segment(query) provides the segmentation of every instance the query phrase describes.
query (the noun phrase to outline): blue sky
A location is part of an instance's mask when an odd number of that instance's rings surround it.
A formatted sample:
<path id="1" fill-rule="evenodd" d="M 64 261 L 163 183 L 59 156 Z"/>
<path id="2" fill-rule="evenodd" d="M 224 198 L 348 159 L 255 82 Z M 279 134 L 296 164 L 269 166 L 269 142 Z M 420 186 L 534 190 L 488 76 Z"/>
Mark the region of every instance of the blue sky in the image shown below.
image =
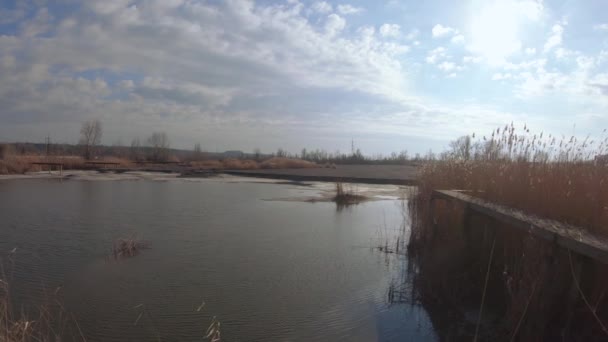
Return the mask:
<path id="1" fill-rule="evenodd" d="M 129 144 L 134 137 L 143 139 L 153 131 L 167 131 L 173 147 L 190 148 L 197 142 L 210 151 L 232 149 L 273 151 L 280 147 L 297 153 L 302 147 L 349 151 L 351 140 L 367 154 L 406 150 L 411 152 L 440 151 L 455 137 L 476 132 L 479 136 L 508 123 L 531 127 L 533 131 L 569 135 L 599 134 L 608 124 L 608 4 L 604 1 L 540 1 L 536 0 L 462 1 L 328 1 L 172 0 L 128 1 L 25 0 L 5 3 L 0 8 L 0 141 L 43 141 L 48 134 L 57 142 L 77 142 L 81 122 L 98 118 L 104 125 L 104 144 Z"/>

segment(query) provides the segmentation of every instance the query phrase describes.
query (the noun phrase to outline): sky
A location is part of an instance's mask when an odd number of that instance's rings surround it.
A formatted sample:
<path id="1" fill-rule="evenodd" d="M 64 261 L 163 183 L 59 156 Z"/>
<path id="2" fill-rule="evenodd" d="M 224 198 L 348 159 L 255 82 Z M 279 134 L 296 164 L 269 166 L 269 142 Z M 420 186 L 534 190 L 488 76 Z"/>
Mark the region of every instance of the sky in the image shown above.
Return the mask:
<path id="1" fill-rule="evenodd" d="M 49 135 L 54 142 L 77 143 L 82 122 L 98 118 L 103 126 L 103 144 L 129 144 L 135 137 L 143 140 L 153 132 L 166 131 L 172 147 L 190 149 L 198 142 L 206 151 L 244 150 L 276 151 L 279 147 L 295 153 L 303 148 L 350 152 L 352 142 L 366 154 L 406 150 L 412 154 L 443 150 L 451 140 L 468 133 L 482 135 L 509 123 L 556 135 L 596 135 L 608 126 L 608 1 L 574 1 L 508 0 L 428 1 L 364 0 L 324 1 L 290 0 L 86 0 L 3 0 L 0 5 L 0 141 L 43 141 Z"/>

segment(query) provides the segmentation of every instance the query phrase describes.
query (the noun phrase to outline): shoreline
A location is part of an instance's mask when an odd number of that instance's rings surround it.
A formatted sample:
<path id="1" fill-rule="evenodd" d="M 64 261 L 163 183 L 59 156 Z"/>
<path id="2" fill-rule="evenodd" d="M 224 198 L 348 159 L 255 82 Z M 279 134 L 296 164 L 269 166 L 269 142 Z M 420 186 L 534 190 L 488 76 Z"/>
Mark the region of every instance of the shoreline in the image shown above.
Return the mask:
<path id="1" fill-rule="evenodd" d="M 341 165 L 335 168 L 270 169 L 232 170 L 211 169 L 191 170 L 184 170 L 177 168 L 163 168 L 127 169 L 123 168 L 111 169 L 65 170 L 60 175 L 58 171 L 49 172 L 43 171 L 21 174 L 0 175 L 0 180 L 21 179 L 67 179 L 76 176 L 102 178 L 123 179 L 144 178 L 158 176 L 165 178 L 211 178 L 225 175 L 241 177 L 285 180 L 295 182 L 326 182 L 334 183 L 338 182 L 349 183 L 388 185 L 415 186 L 417 182 L 416 178 L 417 168 L 412 166 L 382 165 Z"/>
<path id="2" fill-rule="evenodd" d="M 227 170 L 220 173 L 243 177 L 262 178 L 284 180 L 288 180 L 298 182 L 312 181 L 315 182 L 329 182 L 333 183 L 337 182 L 348 183 L 374 184 L 395 185 L 413 186 L 417 185 L 417 181 L 414 179 L 402 179 L 380 178 L 352 177 L 327 176 L 315 175 L 303 175 L 284 173 L 272 173 L 255 171 Z"/>

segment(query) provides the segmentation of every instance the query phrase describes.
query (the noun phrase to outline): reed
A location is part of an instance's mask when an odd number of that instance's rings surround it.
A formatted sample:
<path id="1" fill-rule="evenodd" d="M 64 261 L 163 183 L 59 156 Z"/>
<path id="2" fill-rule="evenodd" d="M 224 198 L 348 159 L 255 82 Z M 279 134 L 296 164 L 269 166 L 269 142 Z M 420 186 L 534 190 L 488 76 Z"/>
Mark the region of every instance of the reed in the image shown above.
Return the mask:
<path id="1" fill-rule="evenodd" d="M 60 341 L 68 338 L 74 341 L 86 341 L 76 320 L 65 309 L 59 296 L 61 287 L 51 291 L 44 291 L 44 297 L 40 302 L 25 306 L 20 306 L 18 310 L 13 304 L 13 296 L 11 276 L 14 265 L 14 259 L 16 248 L 9 254 L 7 259 L 0 258 L 0 342 L 47 342 Z"/>
<path id="2" fill-rule="evenodd" d="M 343 182 L 335 182 L 335 194 L 332 199 L 336 204 L 341 205 L 351 205 L 360 203 L 368 198 L 364 196 L 357 194 L 353 188 L 345 186 Z"/>
<path id="3" fill-rule="evenodd" d="M 527 234 L 484 218 L 465 219 L 462 208 L 448 203 L 437 203 L 431 216 L 431 192 L 436 189 L 461 189 L 488 201 L 519 209 L 527 213 L 571 224 L 599 235 L 608 236 L 608 170 L 604 162 L 608 138 L 596 140 L 590 138 L 564 137 L 531 133 L 527 127 L 519 130 L 512 124 L 495 130 L 488 137 L 464 137 L 451 144 L 451 150 L 443 154 L 439 160 L 426 163 L 419 172 L 419 187 L 410 204 L 413 221 L 408 250 L 419 267 L 418 286 L 424 301 L 438 303 L 451 307 L 478 306 L 487 275 L 490 304 L 486 303 L 500 319 L 493 333 L 501 340 L 533 340 L 572 337 L 584 330 L 592 336 L 606 337 L 603 327 L 608 323 L 605 294 L 608 277 L 608 269 L 603 265 L 576 256 L 573 265 L 569 252 Z M 581 292 L 573 287 L 573 279 L 581 279 Z M 491 253 L 494 242 L 497 253 Z"/>
<path id="4" fill-rule="evenodd" d="M 0 174 L 24 174 L 30 172 L 36 172 L 46 170 L 47 166 L 34 165 L 33 163 L 45 162 L 58 163 L 63 164 L 63 170 L 79 170 L 95 168 L 95 166 L 88 165 L 82 156 L 54 156 L 32 155 L 9 155 L 0 160 Z M 108 162 L 119 163 L 118 167 L 132 167 L 134 164 L 129 160 L 123 158 L 113 157 L 106 157 L 95 161 L 104 161 Z"/>
<path id="5" fill-rule="evenodd" d="M 112 254 L 115 259 L 117 259 L 133 257 L 139 254 L 142 249 L 149 248 L 149 244 L 147 242 L 139 240 L 134 236 L 128 238 L 120 238 L 114 241 L 112 249 Z"/>

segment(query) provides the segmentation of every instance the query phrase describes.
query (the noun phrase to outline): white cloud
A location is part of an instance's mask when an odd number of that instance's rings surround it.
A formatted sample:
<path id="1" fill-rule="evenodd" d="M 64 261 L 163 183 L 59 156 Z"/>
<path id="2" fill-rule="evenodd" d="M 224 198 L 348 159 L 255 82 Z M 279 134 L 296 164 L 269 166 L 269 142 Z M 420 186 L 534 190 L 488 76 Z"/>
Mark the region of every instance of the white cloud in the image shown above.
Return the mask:
<path id="1" fill-rule="evenodd" d="M 573 51 L 562 47 L 559 47 L 554 50 L 555 56 L 558 59 L 565 59 L 568 57 L 577 54 Z"/>
<path id="2" fill-rule="evenodd" d="M 346 23 L 345 19 L 336 14 L 330 14 L 327 18 L 325 26 L 326 32 L 327 32 L 329 36 L 334 36 L 336 35 L 345 28 L 346 24 Z"/>
<path id="3" fill-rule="evenodd" d="M 438 61 L 446 56 L 446 49 L 442 47 L 438 47 L 428 52 L 426 59 L 425 59 L 427 63 L 432 64 L 434 64 L 438 62 Z"/>
<path id="4" fill-rule="evenodd" d="M 475 63 L 473 64 L 479 63 L 484 60 L 483 59 L 481 56 L 464 56 L 463 59 L 463 63 Z"/>
<path id="5" fill-rule="evenodd" d="M 455 44 L 461 44 L 465 42 L 465 39 L 463 35 L 459 34 L 458 34 L 453 37 L 452 36 L 451 42 Z"/>
<path id="6" fill-rule="evenodd" d="M 602 23 L 604 24 L 600 24 L 594 25 L 594 29 L 600 31 L 608 31 L 608 23 Z"/>
<path id="7" fill-rule="evenodd" d="M 24 22 L 20 25 L 21 27 L 22 34 L 27 37 L 34 37 L 41 34 L 45 33 L 49 30 L 51 26 L 50 24 L 53 19 L 46 8 L 39 8 L 34 18 L 31 19 Z"/>
<path id="8" fill-rule="evenodd" d="M 510 73 L 496 73 L 492 75 L 492 80 L 507 80 L 513 78 L 512 74 Z"/>
<path id="9" fill-rule="evenodd" d="M 225 3 L 187 2 L 180 3 L 127 1 L 123 3 L 87 2 L 81 17 L 77 10 L 51 24 L 52 35 L 34 36 L 31 41 L 17 36 L 0 35 L 0 107 L 0 122 L 7 123 L 18 120 L 42 121 L 44 117 L 59 122 L 73 122 L 75 118 L 98 116 L 117 125 L 124 115 L 152 124 L 194 122 L 199 123 L 209 119 L 218 124 L 259 120 L 286 122 L 293 115 L 317 115 L 325 109 L 307 109 L 315 106 L 318 89 L 324 89 L 323 93 L 336 93 L 343 98 L 352 91 L 367 101 L 402 101 L 407 98 L 404 67 L 399 56 L 409 50 L 405 44 L 381 41 L 372 28 L 361 28 L 358 35 L 345 35 L 346 19 L 336 14 L 327 15 L 320 28 L 315 19 L 309 19 L 299 3 L 261 6 L 246 0 L 233 0 Z M 306 106 L 294 104 L 286 110 L 269 105 L 281 98 L 295 98 L 294 94 L 308 102 Z M 100 75 L 98 80 L 82 79 L 81 73 L 90 71 Z M 108 71 L 116 81 L 103 83 Z M 27 60 L 14 57 L 28 55 Z M 191 121 L 177 120 L 187 116 Z"/>
<path id="10" fill-rule="evenodd" d="M 520 1 L 514 2 L 514 5 L 520 13 L 521 13 L 529 19 L 535 21 L 540 19 L 543 13 L 544 9 L 543 0 L 533 0 L 529 1 Z"/>
<path id="11" fill-rule="evenodd" d="M 34 22 L 39 8 L 31 9 L 17 23 L 15 33 L 3 32 L 0 37 L 0 134 L 3 139 L 19 137 L 16 132 L 31 134 L 47 129 L 52 122 L 70 129 L 74 136 L 60 134 L 67 141 L 78 135 L 78 122 L 90 117 L 99 117 L 111 142 L 111 134 L 122 134 L 126 141 L 137 135 L 142 137 L 161 126 L 172 137 L 217 140 L 221 150 L 223 141 L 236 148 L 260 142 L 263 149 L 268 127 L 281 127 L 274 139 L 288 144 L 295 127 L 305 133 L 322 131 L 328 136 L 356 127 L 363 131 L 391 132 L 391 139 L 412 133 L 418 136 L 430 136 L 428 126 L 439 127 L 444 136 L 452 136 L 464 126 L 468 132 L 472 124 L 524 120 L 525 115 L 518 116 L 500 108 L 484 104 L 492 99 L 471 100 L 471 106 L 460 107 L 436 94 L 423 100 L 409 94 L 419 71 L 441 76 L 431 82 L 441 82 L 442 77 L 459 77 L 466 83 L 481 69 L 495 81 L 508 80 L 499 86 L 522 98 L 555 94 L 571 103 L 579 99 L 608 99 L 608 76 L 600 63 L 608 60 L 608 51 L 592 58 L 571 49 L 563 39 L 564 22 L 558 45 L 554 42 L 542 56 L 532 46 L 512 56 L 522 45 L 510 36 L 489 34 L 501 30 L 501 25 L 485 26 L 484 36 L 474 42 L 474 35 L 467 29 L 465 50 L 448 42 L 462 43 L 463 36 L 454 28 L 437 25 L 432 30 L 434 38 L 446 38 L 438 48 L 421 39 L 412 27 L 393 24 L 357 27 L 363 18 L 347 17 L 337 4 L 326 1 L 308 2 L 291 0 L 278 3 L 246 0 L 212 1 L 156 1 L 123 0 L 82 2 L 84 8 L 55 13 L 50 6 L 47 19 Z M 541 2 L 524 1 L 517 13 L 526 20 L 544 20 Z M 500 65 L 477 65 L 491 57 L 468 46 L 481 41 L 488 52 L 499 50 L 504 58 Z M 418 44 L 425 48 L 403 59 L 409 48 Z M 447 105 L 433 105 L 434 96 L 446 101 Z M 532 42 L 538 37 L 525 37 L 520 30 L 519 38 Z M 11 19 L 2 18 L 6 11 L 0 8 L 0 22 Z M 542 53 L 544 47 L 542 41 L 536 48 Z M 504 22 L 488 20 L 489 25 Z M 142 123 L 134 128 L 129 122 Z M 555 61 L 560 56 L 568 60 Z"/>
<path id="12" fill-rule="evenodd" d="M 605 96 L 608 96 L 608 73 L 599 73 L 601 74 L 594 75 L 588 82 L 589 85 L 594 88 L 601 94 Z"/>
<path id="13" fill-rule="evenodd" d="M 388 24 L 386 23 L 382 25 L 381 24 L 380 31 L 381 36 L 386 37 L 392 37 L 394 38 L 399 37 L 400 33 L 400 26 L 397 24 Z"/>
<path id="14" fill-rule="evenodd" d="M 452 62 L 447 62 L 445 61 L 437 65 L 437 67 L 441 70 L 446 71 L 446 72 L 454 70 L 456 67 L 456 65 Z"/>
<path id="15" fill-rule="evenodd" d="M 333 9 L 332 5 L 325 1 L 318 1 L 314 3 L 313 2 L 312 9 L 315 11 L 319 13 L 329 13 L 333 11 Z"/>
<path id="16" fill-rule="evenodd" d="M 551 35 L 548 39 L 544 46 L 543 50 L 545 53 L 550 51 L 552 49 L 561 45 L 562 43 L 562 38 L 564 30 L 563 26 L 560 24 L 556 24 L 552 27 L 552 31 Z"/>
<path id="17" fill-rule="evenodd" d="M 468 48 L 472 51 L 484 56 L 487 63 L 494 66 L 502 64 L 512 56 L 520 51 L 522 46 L 523 33 L 529 33 L 528 28 L 531 23 L 535 24 L 544 16 L 544 6 L 542 1 L 528 0 L 501 0 L 481 2 L 479 6 L 473 6 L 470 27 L 470 36 L 467 36 Z"/>
<path id="18" fill-rule="evenodd" d="M 450 27 L 444 26 L 440 24 L 436 24 L 432 29 L 432 36 L 435 38 L 445 37 L 446 36 L 458 32 L 454 29 Z"/>
<path id="19" fill-rule="evenodd" d="M 405 37 L 406 40 L 414 40 L 419 34 L 419 30 L 417 29 L 412 29 Z"/>
<path id="20" fill-rule="evenodd" d="M 337 6 L 338 12 L 344 15 L 356 14 L 359 13 L 363 12 L 363 8 L 359 7 L 356 7 L 349 4 L 342 4 Z"/>

